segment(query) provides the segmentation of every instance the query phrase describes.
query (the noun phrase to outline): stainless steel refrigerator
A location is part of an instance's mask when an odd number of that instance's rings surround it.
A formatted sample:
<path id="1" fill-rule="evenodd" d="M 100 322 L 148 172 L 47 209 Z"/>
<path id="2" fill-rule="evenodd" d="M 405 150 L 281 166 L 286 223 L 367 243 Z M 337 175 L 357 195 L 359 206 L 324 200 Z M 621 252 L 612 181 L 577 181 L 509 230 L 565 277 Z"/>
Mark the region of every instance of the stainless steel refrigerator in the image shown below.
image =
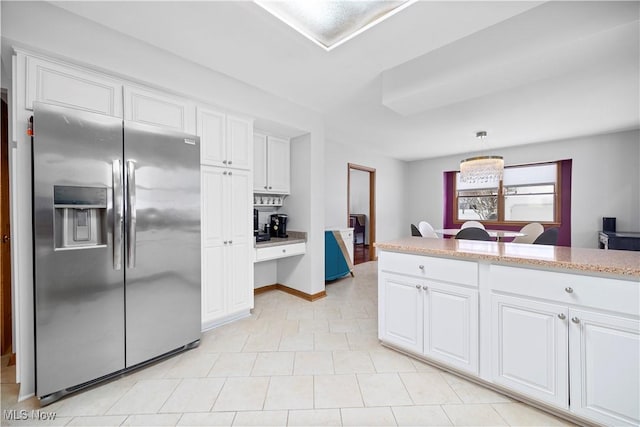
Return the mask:
<path id="1" fill-rule="evenodd" d="M 35 102 L 33 119 L 33 218 L 35 305 L 36 393 L 45 404 L 79 388 L 138 366 L 150 360 L 197 345 L 201 330 L 200 207 L 199 137 L 98 114 Z"/>

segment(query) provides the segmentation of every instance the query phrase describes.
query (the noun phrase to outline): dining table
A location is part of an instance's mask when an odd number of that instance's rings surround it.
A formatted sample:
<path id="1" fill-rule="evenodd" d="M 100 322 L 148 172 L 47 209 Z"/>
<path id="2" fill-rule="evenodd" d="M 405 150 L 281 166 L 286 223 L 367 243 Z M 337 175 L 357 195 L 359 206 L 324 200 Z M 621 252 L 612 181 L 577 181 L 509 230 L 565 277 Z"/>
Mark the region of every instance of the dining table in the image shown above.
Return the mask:
<path id="1" fill-rule="evenodd" d="M 519 231 L 501 230 L 497 230 L 485 229 L 491 238 L 496 238 L 496 241 L 500 241 L 505 238 L 509 238 L 522 236 L 526 236 L 527 234 Z M 458 228 L 448 228 L 446 229 L 438 229 L 434 230 L 436 234 L 447 235 L 451 235 L 455 236 L 462 229 Z"/>

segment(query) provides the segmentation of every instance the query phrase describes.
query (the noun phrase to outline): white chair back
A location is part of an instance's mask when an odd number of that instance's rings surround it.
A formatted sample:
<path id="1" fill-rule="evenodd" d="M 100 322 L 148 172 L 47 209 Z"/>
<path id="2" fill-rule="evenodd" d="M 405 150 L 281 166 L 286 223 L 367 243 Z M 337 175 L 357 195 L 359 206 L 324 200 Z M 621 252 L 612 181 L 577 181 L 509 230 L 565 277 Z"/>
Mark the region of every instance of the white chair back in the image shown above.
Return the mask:
<path id="1" fill-rule="evenodd" d="M 462 224 L 461 229 L 472 227 L 478 228 L 485 229 L 484 225 L 481 223 L 477 221 L 466 221 L 466 222 Z"/>
<path id="2" fill-rule="evenodd" d="M 439 236 L 435 233 L 434 229 L 428 222 L 424 221 L 420 221 L 418 225 L 418 228 L 423 237 L 430 238 L 439 238 Z"/>
<path id="3" fill-rule="evenodd" d="M 519 231 L 526 234 L 525 236 L 518 236 L 513 239 L 512 243 L 533 243 L 538 236 L 544 232 L 544 227 L 540 223 L 534 222 L 536 223 L 530 223 L 525 226 Z"/>

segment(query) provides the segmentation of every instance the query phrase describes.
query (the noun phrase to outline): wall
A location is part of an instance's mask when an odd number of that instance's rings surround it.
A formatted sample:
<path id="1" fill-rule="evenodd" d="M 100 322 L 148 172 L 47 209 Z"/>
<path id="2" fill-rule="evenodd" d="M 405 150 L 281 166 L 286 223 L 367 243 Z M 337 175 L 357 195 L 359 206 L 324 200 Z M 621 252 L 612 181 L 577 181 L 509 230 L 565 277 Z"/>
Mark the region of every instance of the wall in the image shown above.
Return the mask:
<path id="1" fill-rule="evenodd" d="M 347 226 L 347 184 L 348 162 L 376 169 L 376 241 L 381 242 L 409 235 L 409 221 L 405 211 L 406 201 L 406 193 L 404 189 L 407 182 L 407 162 L 389 158 L 371 151 L 327 140 L 325 144 L 325 163 L 324 167 L 325 185 L 324 207 L 325 211 L 325 225 L 330 228 Z"/>
<path id="2" fill-rule="evenodd" d="M 112 75 L 156 87 L 231 111 L 251 116 L 263 122 L 274 123 L 307 135 L 307 164 L 299 166 L 292 174 L 292 182 L 296 182 L 302 176 L 304 196 L 289 208 L 289 212 L 296 221 L 293 227 L 305 226 L 308 233 L 307 252 L 304 264 L 289 270 L 309 291 L 316 292 L 324 289 L 324 213 L 322 197 L 310 197 L 324 194 L 322 175 L 324 171 L 323 162 L 314 159 L 324 159 L 324 124 L 320 115 L 306 108 L 201 66 L 72 14 L 45 2 L 1 2 L 2 51 L 2 70 L 11 69 L 11 46 L 21 47 L 102 71 Z M 13 261 L 23 273 L 16 278 L 16 287 L 22 294 L 16 314 L 20 317 L 22 344 L 18 343 L 17 380 L 21 382 L 20 399 L 33 394 L 33 329 L 32 282 L 30 270 L 31 249 L 30 236 L 30 217 L 23 213 L 31 211 L 29 197 L 23 197 L 17 209 L 22 213 L 22 219 L 13 223 L 20 233 L 13 249 L 19 247 Z M 12 194 L 29 194 L 30 172 L 28 166 L 28 146 L 24 143 L 26 122 L 18 121 L 16 134 L 21 135 L 16 151 L 21 168 L 17 170 L 19 187 Z M 16 94 L 24 93 L 21 87 Z"/>
<path id="3" fill-rule="evenodd" d="M 370 173 L 365 171 L 351 169 L 349 181 L 350 185 L 349 198 L 349 212 L 352 214 L 362 214 L 366 215 L 365 222 L 365 244 L 369 244 L 369 222 L 370 216 L 369 209 L 370 205 L 369 196 L 369 187 Z"/>
<path id="4" fill-rule="evenodd" d="M 498 154 L 503 156 L 507 165 L 569 159 L 573 159 L 572 170 L 572 237 L 572 246 L 597 248 L 597 233 L 601 228 L 603 216 L 617 217 L 617 229 L 627 231 L 640 231 L 640 170 L 638 161 L 640 154 L 640 132 L 636 130 L 553 141 L 510 148 L 484 154 Z M 468 153 L 453 156 L 410 162 L 408 166 L 407 205 L 410 221 L 426 220 L 436 228 L 441 228 L 443 223 L 443 171 L 458 170 L 460 160 L 472 156 Z M 421 197 L 408 197 L 417 194 Z"/>

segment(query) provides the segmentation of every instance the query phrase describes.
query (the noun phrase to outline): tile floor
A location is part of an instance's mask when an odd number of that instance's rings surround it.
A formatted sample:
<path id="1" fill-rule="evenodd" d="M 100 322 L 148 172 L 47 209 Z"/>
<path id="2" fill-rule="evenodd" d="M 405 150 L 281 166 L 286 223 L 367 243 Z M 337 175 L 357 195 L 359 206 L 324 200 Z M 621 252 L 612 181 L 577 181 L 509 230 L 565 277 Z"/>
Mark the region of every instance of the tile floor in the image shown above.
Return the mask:
<path id="1" fill-rule="evenodd" d="M 204 333 L 198 348 L 111 382 L 68 397 L 41 409 L 56 412 L 56 418 L 45 422 L 6 420 L 4 409 L 38 409 L 36 398 L 16 403 L 17 385 L 13 384 L 15 367 L 6 367 L 7 359 L 2 359 L 2 425 L 135 426 L 285 426 L 388 426 L 511 425 L 530 426 L 569 425 L 563 421 L 489 390 L 381 346 L 377 339 L 377 278 L 375 261 L 356 265 L 355 276 L 327 284 L 327 298 L 311 303 L 276 290 L 256 296 L 253 316 Z"/>

